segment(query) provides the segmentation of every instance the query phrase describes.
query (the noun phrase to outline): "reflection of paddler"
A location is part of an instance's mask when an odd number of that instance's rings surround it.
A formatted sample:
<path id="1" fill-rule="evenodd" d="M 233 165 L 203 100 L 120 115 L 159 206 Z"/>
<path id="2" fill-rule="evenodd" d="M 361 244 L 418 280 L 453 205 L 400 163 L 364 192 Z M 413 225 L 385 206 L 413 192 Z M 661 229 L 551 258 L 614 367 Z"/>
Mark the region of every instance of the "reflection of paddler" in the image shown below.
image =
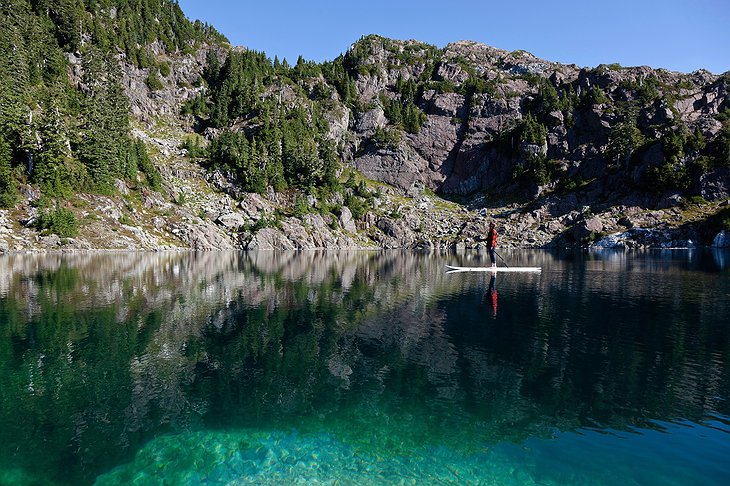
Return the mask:
<path id="1" fill-rule="evenodd" d="M 492 309 L 493 316 L 496 316 L 497 313 L 498 299 L 496 284 L 496 275 L 493 274 L 490 279 L 490 281 L 487 295 L 489 304 Z"/>

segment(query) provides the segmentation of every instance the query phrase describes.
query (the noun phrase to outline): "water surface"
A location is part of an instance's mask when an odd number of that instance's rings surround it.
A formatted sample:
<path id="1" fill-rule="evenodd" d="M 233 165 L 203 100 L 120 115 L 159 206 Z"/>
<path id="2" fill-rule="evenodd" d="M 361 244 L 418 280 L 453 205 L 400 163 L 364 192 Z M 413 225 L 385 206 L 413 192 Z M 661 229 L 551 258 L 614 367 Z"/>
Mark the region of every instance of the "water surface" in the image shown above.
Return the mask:
<path id="1" fill-rule="evenodd" d="M 444 264 L 484 265 L 487 258 L 477 253 L 439 255 L 393 252 L 283 253 L 137 253 L 0 257 L 0 484 L 280 484 L 295 481 L 372 484 L 411 482 L 506 484 L 727 484 L 730 480 L 730 254 L 695 251 L 555 254 L 535 251 L 502 254 L 510 265 L 543 266 L 542 274 L 453 274 L 444 273 Z"/>

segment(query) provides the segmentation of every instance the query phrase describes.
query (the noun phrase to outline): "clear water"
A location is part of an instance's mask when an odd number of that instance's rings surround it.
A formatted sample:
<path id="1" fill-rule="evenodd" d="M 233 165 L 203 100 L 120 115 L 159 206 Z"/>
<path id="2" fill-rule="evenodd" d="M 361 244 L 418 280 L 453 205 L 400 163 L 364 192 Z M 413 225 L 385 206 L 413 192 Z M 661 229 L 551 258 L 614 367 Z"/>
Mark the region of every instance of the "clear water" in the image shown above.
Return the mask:
<path id="1" fill-rule="evenodd" d="M 488 274 L 445 274 L 443 264 L 484 265 L 487 257 L 479 254 L 431 255 L 408 253 L 211 253 L 109 254 L 0 257 L 0 484 L 38 485 L 129 484 L 444 484 L 729 485 L 730 481 L 730 253 L 675 250 L 671 252 L 554 254 L 543 252 L 502 253 L 510 265 L 543 266 L 542 274 L 502 274 L 492 283 Z"/>

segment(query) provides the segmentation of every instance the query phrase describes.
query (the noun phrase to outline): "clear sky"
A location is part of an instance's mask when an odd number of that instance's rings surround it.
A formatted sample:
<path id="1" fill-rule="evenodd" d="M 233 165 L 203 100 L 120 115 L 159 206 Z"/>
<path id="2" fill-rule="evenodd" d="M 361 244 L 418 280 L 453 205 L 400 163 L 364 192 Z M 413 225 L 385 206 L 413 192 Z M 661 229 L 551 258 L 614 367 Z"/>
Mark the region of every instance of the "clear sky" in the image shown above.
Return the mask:
<path id="1" fill-rule="evenodd" d="M 730 70 L 730 0 L 506 0 L 502 1 L 490 0 L 367 0 L 363 2 L 319 0 L 178 0 L 188 18 L 206 21 L 229 38 L 233 45 L 239 45 L 294 62 L 300 54 L 307 60 L 323 61 L 334 59 L 363 35 L 376 34 L 396 39 L 414 39 L 442 47 L 457 40 L 473 40 L 506 50 L 524 49 L 544 59 L 588 67 L 617 62 L 624 66 L 646 65 L 685 72 L 703 68 L 718 74 Z"/>

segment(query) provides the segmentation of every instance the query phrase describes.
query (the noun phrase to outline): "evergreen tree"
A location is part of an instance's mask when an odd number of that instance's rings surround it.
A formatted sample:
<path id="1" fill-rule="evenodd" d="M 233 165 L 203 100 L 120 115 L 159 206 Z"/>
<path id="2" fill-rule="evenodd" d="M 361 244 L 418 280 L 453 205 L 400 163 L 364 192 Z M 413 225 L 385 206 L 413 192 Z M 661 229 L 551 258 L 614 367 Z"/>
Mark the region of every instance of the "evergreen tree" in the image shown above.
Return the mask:
<path id="1" fill-rule="evenodd" d="M 127 153 L 129 141 L 128 101 L 118 81 L 120 77 L 118 64 L 100 51 L 92 48 L 84 54 L 84 80 L 87 90 L 83 105 L 84 130 L 80 145 L 80 158 L 88 169 L 93 189 L 108 193 L 113 189 L 113 177 L 118 177 L 123 173 L 120 158 Z"/>
<path id="2" fill-rule="evenodd" d="M 319 157 L 322 162 L 322 175 L 320 184 L 326 187 L 333 189 L 338 185 L 338 174 L 341 168 L 338 155 L 334 143 L 330 140 L 322 140 L 319 145 Z"/>
<path id="3" fill-rule="evenodd" d="M 610 131 L 609 138 L 606 148 L 606 154 L 609 159 L 617 163 L 623 164 L 624 167 L 628 167 L 631 157 L 634 152 L 641 144 L 643 140 L 643 136 L 637 127 L 633 115 L 629 117 L 613 126 Z"/>
<path id="4" fill-rule="evenodd" d="M 52 196 L 69 197 L 73 191 L 71 176 L 71 172 L 69 168 L 71 161 L 71 153 L 60 110 L 55 98 L 50 98 L 46 103 L 44 118 L 39 130 L 40 142 L 39 148 L 35 155 L 35 160 L 31 181 L 38 183 L 45 194 Z"/>
<path id="5" fill-rule="evenodd" d="M 9 208 L 13 206 L 17 199 L 17 194 L 16 183 L 12 174 L 12 153 L 9 145 L 4 137 L 0 136 L 0 208 Z"/>
<path id="6" fill-rule="evenodd" d="M 145 176 L 148 185 L 153 189 L 158 191 L 161 190 L 161 185 L 162 179 L 160 173 L 151 161 L 145 146 L 145 143 L 138 139 L 133 144 L 133 148 L 129 151 L 134 154 L 138 167 Z"/>

